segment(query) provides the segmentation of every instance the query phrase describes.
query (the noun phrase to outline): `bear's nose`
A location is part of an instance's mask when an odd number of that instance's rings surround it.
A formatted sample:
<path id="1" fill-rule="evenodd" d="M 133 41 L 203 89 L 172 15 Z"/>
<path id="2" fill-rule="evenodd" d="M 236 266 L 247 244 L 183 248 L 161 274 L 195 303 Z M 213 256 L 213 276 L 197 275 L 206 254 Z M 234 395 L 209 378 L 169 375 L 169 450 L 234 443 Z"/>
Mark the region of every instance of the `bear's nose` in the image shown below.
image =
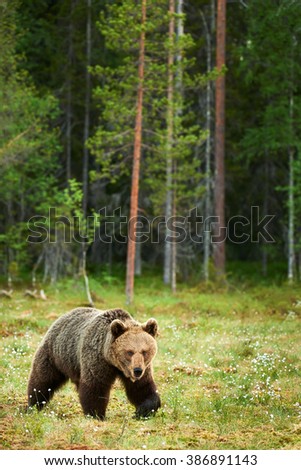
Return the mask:
<path id="1" fill-rule="evenodd" d="M 135 377 L 139 378 L 141 376 L 142 372 L 143 372 L 141 368 L 137 367 L 138 368 L 134 368 L 134 373 Z"/>

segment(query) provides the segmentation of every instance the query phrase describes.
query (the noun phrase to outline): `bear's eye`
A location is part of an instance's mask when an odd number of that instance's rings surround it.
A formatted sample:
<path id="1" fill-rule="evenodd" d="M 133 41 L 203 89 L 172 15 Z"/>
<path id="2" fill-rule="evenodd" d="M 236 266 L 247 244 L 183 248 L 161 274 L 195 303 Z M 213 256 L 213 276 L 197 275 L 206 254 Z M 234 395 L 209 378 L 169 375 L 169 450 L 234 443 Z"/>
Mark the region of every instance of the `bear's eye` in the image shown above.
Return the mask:
<path id="1" fill-rule="evenodd" d="M 128 357 L 132 357 L 134 354 L 134 352 L 132 351 L 127 351 L 126 354 Z"/>
<path id="2" fill-rule="evenodd" d="M 148 351 L 142 351 L 142 354 L 144 358 L 147 357 L 148 353 Z"/>

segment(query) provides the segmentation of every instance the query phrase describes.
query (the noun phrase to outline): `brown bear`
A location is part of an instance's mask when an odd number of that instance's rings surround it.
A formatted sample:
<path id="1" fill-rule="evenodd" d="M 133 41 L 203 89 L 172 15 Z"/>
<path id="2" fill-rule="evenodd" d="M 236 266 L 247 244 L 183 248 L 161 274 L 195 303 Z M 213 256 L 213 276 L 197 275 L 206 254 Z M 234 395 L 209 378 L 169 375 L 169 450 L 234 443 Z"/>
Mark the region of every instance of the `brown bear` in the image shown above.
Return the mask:
<path id="1" fill-rule="evenodd" d="M 124 386 L 128 399 L 136 408 L 136 417 L 148 417 L 161 406 L 160 397 L 153 379 L 152 361 L 157 351 L 156 339 L 158 326 L 156 319 L 149 319 L 144 325 L 136 322 L 129 313 L 121 309 L 116 309 L 101 311 L 91 308 L 77 308 L 59 318 L 50 328 L 46 334 L 34 357 L 28 384 L 28 403 L 29 407 L 36 405 L 40 410 L 51 399 L 55 391 L 69 379 L 76 385 L 84 413 L 100 419 L 104 419 L 111 389 L 116 377 L 120 378 Z"/>

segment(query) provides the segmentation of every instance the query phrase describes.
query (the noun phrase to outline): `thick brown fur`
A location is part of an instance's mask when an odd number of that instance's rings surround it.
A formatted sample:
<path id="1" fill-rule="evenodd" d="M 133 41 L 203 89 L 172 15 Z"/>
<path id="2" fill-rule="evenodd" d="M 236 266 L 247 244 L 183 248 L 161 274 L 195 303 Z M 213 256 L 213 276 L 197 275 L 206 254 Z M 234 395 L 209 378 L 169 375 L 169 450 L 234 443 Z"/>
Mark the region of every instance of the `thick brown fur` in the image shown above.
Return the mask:
<path id="1" fill-rule="evenodd" d="M 150 319 L 144 325 L 136 322 L 129 313 L 121 309 L 102 311 L 91 308 L 77 308 L 58 319 L 50 328 L 46 334 L 34 357 L 28 384 L 28 403 L 29 407 L 36 405 L 40 410 L 51 399 L 55 391 L 69 379 L 76 385 L 84 413 L 104 420 L 112 386 L 116 378 L 120 378 L 124 386 L 128 399 L 136 408 L 136 417 L 147 416 L 155 412 L 161 405 L 159 395 L 153 379 L 152 361 L 157 351 L 156 338 L 158 328 L 156 320 Z"/>

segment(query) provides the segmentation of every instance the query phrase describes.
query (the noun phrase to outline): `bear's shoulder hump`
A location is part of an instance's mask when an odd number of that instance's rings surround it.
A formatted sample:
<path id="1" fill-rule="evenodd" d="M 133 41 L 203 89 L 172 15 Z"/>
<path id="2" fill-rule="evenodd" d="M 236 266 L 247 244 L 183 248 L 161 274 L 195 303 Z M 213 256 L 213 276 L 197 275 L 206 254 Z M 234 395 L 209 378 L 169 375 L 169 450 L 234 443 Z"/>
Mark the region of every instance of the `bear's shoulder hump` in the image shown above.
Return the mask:
<path id="1" fill-rule="evenodd" d="M 132 319 L 131 315 L 126 311 L 120 308 L 114 308 L 116 309 L 112 309 L 104 311 L 101 313 L 101 317 L 107 321 L 109 323 L 111 323 L 113 320 L 118 319 L 124 322 Z"/>

